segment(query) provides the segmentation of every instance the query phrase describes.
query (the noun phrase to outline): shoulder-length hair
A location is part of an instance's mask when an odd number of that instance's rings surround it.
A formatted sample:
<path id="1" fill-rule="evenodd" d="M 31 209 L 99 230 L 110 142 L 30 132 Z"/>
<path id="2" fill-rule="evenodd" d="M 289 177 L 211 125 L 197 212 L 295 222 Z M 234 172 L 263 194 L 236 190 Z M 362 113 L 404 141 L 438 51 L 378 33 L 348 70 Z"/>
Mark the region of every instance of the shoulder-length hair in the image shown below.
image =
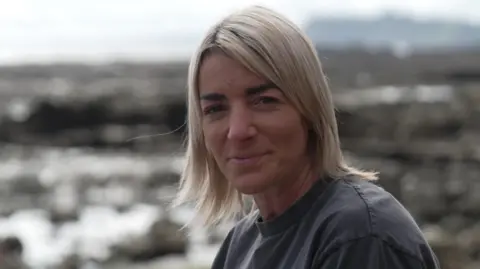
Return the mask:
<path id="1" fill-rule="evenodd" d="M 211 154 L 206 148 L 202 126 L 202 117 L 199 100 L 198 87 L 198 75 L 202 61 L 210 52 L 219 51 L 238 61 L 251 71 L 267 79 L 279 88 L 303 116 L 311 130 L 309 145 L 312 161 L 318 168 L 321 176 L 340 177 L 353 174 L 367 180 L 376 180 L 376 174 L 359 170 L 346 164 L 341 150 L 333 101 L 321 64 L 314 46 L 307 36 L 293 22 L 271 9 L 259 6 L 252 6 L 230 14 L 211 28 L 207 33 L 193 57 L 189 66 L 187 103 L 188 109 L 186 162 L 181 176 L 179 189 L 174 205 L 190 202 L 195 203 L 196 217 L 201 217 L 201 221 L 208 226 L 230 219 L 241 213 L 245 203 L 244 197 L 233 188 L 220 170 Z"/>

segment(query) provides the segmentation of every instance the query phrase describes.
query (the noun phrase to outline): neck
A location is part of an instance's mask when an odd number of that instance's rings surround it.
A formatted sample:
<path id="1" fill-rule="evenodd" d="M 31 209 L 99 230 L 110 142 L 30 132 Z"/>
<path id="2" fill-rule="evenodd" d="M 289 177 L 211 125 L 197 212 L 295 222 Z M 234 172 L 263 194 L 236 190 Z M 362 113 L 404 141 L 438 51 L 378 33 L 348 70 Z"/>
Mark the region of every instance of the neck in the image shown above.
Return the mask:
<path id="1" fill-rule="evenodd" d="M 254 197 L 255 203 L 259 210 L 263 220 L 266 221 L 273 219 L 285 211 L 294 204 L 297 199 L 298 199 L 309 190 L 318 178 L 308 165 L 301 172 L 296 174 L 297 176 L 288 178 L 282 182 L 282 183 L 263 193 L 255 194 Z"/>

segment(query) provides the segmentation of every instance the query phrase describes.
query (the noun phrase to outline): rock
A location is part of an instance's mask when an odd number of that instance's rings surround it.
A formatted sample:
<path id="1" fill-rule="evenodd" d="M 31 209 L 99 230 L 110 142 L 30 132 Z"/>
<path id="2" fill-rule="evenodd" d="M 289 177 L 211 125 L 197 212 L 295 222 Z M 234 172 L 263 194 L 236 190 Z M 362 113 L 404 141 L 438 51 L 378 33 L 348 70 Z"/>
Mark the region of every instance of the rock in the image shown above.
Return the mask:
<path id="1" fill-rule="evenodd" d="M 440 222 L 439 220 L 438 225 L 445 229 L 448 233 L 455 234 L 465 229 L 471 225 L 472 220 L 471 220 L 467 218 L 463 215 L 459 213 L 455 214 L 446 215 Z"/>
<path id="2" fill-rule="evenodd" d="M 170 171 L 164 169 L 155 171 L 145 180 L 143 188 L 144 188 L 144 193 L 143 198 L 145 202 L 164 205 L 172 201 L 177 191 L 180 175 L 174 171 Z"/>
<path id="3" fill-rule="evenodd" d="M 57 266 L 56 265 L 56 269 L 81 269 L 81 260 L 79 256 L 75 254 L 71 254 L 73 255 L 69 255 L 63 259 L 61 263 Z"/>
<path id="4" fill-rule="evenodd" d="M 71 209 L 55 208 L 51 208 L 49 211 L 50 221 L 54 224 L 61 224 L 67 222 L 71 222 L 78 221 L 79 215 L 79 211 L 77 208 Z"/>
<path id="5" fill-rule="evenodd" d="M 434 252 L 437 256 L 439 260 L 442 269 L 458 269 L 463 268 L 470 263 L 470 259 L 468 254 L 465 249 L 461 248 L 455 236 L 447 232 L 438 225 L 431 225 L 424 228 L 423 231 L 425 236 L 428 241 Z"/>
<path id="6" fill-rule="evenodd" d="M 10 191 L 13 193 L 20 194 L 39 195 L 43 193 L 46 193 L 48 190 L 42 183 L 39 179 L 37 175 L 33 175 L 25 174 L 14 178 L 11 182 Z"/>
<path id="7" fill-rule="evenodd" d="M 171 220 L 162 218 L 152 224 L 149 231 L 143 236 L 129 238 L 113 248 L 113 259 L 122 259 L 122 257 L 135 262 L 149 260 L 162 256 L 170 254 L 183 254 L 186 252 L 187 244 L 187 234 L 182 230 L 180 225 L 173 222 Z"/>
<path id="8" fill-rule="evenodd" d="M 468 253 L 471 258 L 477 261 L 480 261 L 480 223 L 479 223 L 470 228 L 466 229 L 465 229 L 459 233 L 458 237 L 460 246 L 467 251 L 465 252 Z"/>
<path id="9" fill-rule="evenodd" d="M 402 178 L 402 199 L 409 210 L 416 216 L 418 221 L 437 222 L 442 219 L 445 214 L 448 213 L 448 206 L 445 199 L 443 191 L 444 190 L 442 176 L 441 172 L 430 167 L 426 166 L 421 168 L 414 169 L 410 167 L 410 171 Z"/>
<path id="10" fill-rule="evenodd" d="M 99 263 L 92 260 L 87 259 L 87 260 L 81 258 L 79 255 L 75 254 L 71 254 L 64 258 L 61 263 L 57 266 L 56 265 L 55 269 L 99 269 L 104 268 L 99 265 Z"/>
<path id="11" fill-rule="evenodd" d="M 185 98 L 173 97 L 161 99 L 150 85 L 150 96 L 138 96 L 134 84 L 127 94 L 121 94 L 116 91 L 97 98 L 85 98 L 80 100 L 72 98 L 60 101 L 49 98 L 39 99 L 29 104 L 31 113 L 21 122 L 7 118 L 0 121 L 0 138 L 8 142 L 21 143 L 41 144 L 66 147 L 71 146 L 120 147 L 129 148 L 133 147 L 132 137 L 152 134 L 136 133 L 139 125 L 151 127 L 158 130 L 158 126 L 166 126 L 170 139 L 178 140 L 179 136 L 184 134 L 185 130 L 186 110 Z"/>
<path id="12" fill-rule="evenodd" d="M 480 268 L 480 262 L 477 261 L 475 262 L 470 263 L 464 267 L 462 268 L 465 269 L 476 269 Z"/>
<path id="13" fill-rule="evenodd" d="M 471 169 L 464 171 L 469 173 L 471 175 L 467 175 L 465 172 L 462 178 L 463 178 L 464 182 L 462 183 L 469 187 L 464 195 L 457 200 L 459 200 L 456 206 L 462 213 L 470 215 L 479 217 L 480 215 L 480 170 L 471 168 Z"/>
<path id="14" fill-rule="evenodd" d="M 179 182 L 180 176 L 179 174 L 172 171 L 169 171 L 162 170 L 158 171 L 154 171 L 149 178 L 146 179 L 145 186 L 147 188 L 160 188 L 158 187 L 177 185 Z"/>
<path id="15" fill-rule="evenodd" d="M 23 251 L 23 244 L 19 238 L 15 236 L 9 236 L 11 237 L 4 238 L 0 243 L 0 250 L 2 254 L 9 254 L 13 253 L 22 255 Z"/>
<path id="16" fill-rule="evenodd" d="M 51 198 L 48 205 L 48 210 L 50 217 L 50 222 L 57 224 L 66 222 L 70 221 L 74 221 L 78 220 L 80 208 L 79 203 L 80 199 L 77 186 L 69 181 L 64 181 L 54 187 L 51 194 Z"/>
<path id="17" fill-rule="evenodd" d="M 5 269 L 25 269 L 29 267 L 24 263 L 22 256 L 23 252 L 23 244 L 20 239 L 14 236 L 4 238 L 4 239 L 0 241 L 0 268 Z"/>
<path id="18" fill-rule="evenodd" d="M 164 116 L 164 121 L 167 127 L 175 133 L 175 134 L 184 135 L 186 130 L 186 122 L 187 108 L 186 103 L 184 98 L 172 98 L 165 104 L 162 115 Z"/>

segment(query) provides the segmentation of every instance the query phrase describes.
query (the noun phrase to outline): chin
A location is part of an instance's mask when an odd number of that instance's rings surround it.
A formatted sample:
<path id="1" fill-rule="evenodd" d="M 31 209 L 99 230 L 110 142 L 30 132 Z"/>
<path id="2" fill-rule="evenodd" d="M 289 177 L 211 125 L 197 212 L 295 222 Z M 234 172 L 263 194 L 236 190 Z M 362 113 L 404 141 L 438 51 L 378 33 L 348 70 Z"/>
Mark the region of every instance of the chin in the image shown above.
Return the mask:
<path id="1" fill-rule="evenodd" d="M 259 175 L 251 174 L 249 175 L 245 175 L 232 177 L 231 180 L 232 184 L 236 190 L 243 194 L 248 195 L 252 195 L 265 192 L 271 185 L 268 179 L 263 175 Z"/>

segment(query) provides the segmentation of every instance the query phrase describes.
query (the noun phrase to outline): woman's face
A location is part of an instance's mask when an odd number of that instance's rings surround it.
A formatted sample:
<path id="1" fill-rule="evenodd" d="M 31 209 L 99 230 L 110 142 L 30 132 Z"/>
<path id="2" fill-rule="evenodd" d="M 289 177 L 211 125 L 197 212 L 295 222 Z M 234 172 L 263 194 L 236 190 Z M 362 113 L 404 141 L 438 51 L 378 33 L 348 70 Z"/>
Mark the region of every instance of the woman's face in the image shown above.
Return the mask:
<path id="1" fill-rule="evenodd" d="M 205 58 L 199 70 L 199 92 L 202 114 L 202 125 L 207 149 L 213 156 L 221 171 L 237 190 L 245 194 L 258 194 L 266 191 L 290 180 L 296 180 L 309 161 L 306 152 L 308 131 L 300 114 L 284 95 L 281 91 L 264 78 L 258 76 L 248 70 L 234 60 L 221 53 L 213 53 Z"/>

